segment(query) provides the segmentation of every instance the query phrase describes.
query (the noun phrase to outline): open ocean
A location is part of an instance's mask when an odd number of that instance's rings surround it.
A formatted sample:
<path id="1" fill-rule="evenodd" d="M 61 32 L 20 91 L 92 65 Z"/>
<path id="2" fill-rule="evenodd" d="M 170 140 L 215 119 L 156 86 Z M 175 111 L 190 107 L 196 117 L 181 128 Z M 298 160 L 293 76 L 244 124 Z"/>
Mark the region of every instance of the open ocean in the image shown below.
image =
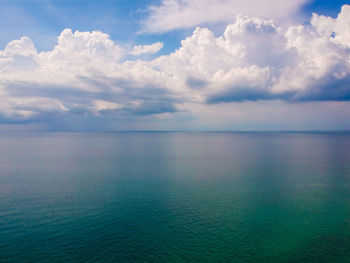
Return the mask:
<path id="1" fill-rule="evenodd" d="M 267 132 L 228 133 L 222 132 L 127 132 L 105 133 L 18 133 L 0 133 L 0 262 L 206 262 L 289 262 L 333 262 L 337 263 L 350 262 L 350 133 L 289 133 Z"/>

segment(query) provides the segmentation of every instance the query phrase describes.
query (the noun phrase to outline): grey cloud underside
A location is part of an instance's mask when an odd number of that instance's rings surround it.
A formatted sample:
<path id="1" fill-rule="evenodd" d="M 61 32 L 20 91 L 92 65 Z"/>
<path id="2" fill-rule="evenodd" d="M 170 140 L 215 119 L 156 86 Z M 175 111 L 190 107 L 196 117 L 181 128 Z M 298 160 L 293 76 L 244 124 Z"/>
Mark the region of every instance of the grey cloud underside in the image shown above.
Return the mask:
<path id="1" fill-rule="evenodd" d="M 281 94 L 274 94 L 270 93 L 267 91 L 259 91 L 254 89 L 246 88 L 241 88 L 235 87 L 225 91 L 222 93 L 210 95 L 206 100 L 206 102 L 210 104 L 230 102 L 243 102 L 248 101 L 271 100 L 287 100 L 293 95 L 289 93 Z"/>
<path id="2" fill-rule="evenodd" d="M 186 81 L 186 84 L 191 88 L 196 89 L 200 89 L 206 87 L 209 83 L 205 80 L 198 78 L 197 78 L 193 76 L 189 76 Z"/>
<path id="3" fill-rule="evenodd" d="M 273 93 L 268 90 L 258 90 L 253 88 L 245 87 L 242 88 L 238 87 L 227 88 L 224 92 L 216 94 L 211 95 L 207 97 L 206 102 L 209 104 L 232 102 L 258 101 L 261 100 L 281 100 L 285 101 L 290 102 L 325 101 L 350 101 L 350 76 L 346 78 L 341 80 L 337 80 L 333 79 L 332 81 L 322 80 L 320 84 L 314 86 L 306 90 L 298 91 L 288 91 L 281 93 Z M 326 82 L 326 84 L 322 84 L 322 82 Z"/>
<path id="4" fill-rule="evenodd" d="M 142 88 L 137 87 L 133 81 L 119 78 L 93 77 L 87 77 L 79 76 L 78 78 L 84 83 L 85 83 L 91 87 L 95 87 L 104 90 L 104 92 L 96 92 L 98 93 L 90 92 L 91 95 L 101 99 L 108 100 L 112 102 L 124 102 L 128 100 L 135 99 L 147 101 L 153 101 L 157 100 L 162 101 L 167 101 L 170 103 L 180 102 L 174 96 L 173 92 L 155 84 L 153 86 L 145 84 Z"/>
<path id="5" fill-rule="evenodd" d="M 292 99 L 298 101 L 350 101 L 350 76 L 344 79 L 338 80 L 334 80 L 330 82 L 325 85 L 320 84 L 311 88 L 310 89 L 299 94 L 298 93 L 293 95 Z"/>
<path id="6" fill-rule="evenodd" d="M 63 118 L 118 119 L 164 118 L 175 113 L 190 113 L 201 107 L 209 107 L 214 104 L 268 100 L 278 100 L 290 103 L 304 101 L 350 101 L 350 6 L 344 6 L 337 19 L 314 15 L 308 25 L 296 25 L 285 28 L 280 27 L 273 21 L 239 15 L 234 24 L 228 25 L 223 35 L 218 37 L 207 28 L 196 28 L 192 35 L 183 40 L 180 47 L 173 53 L 150 60 L 126 60 L 129 53 L 114 43 L 107 34 L 98 31 L 83 32 L 64 30 L 58 38 L 58 44 L 52 51 L 38 52 L 30 39 L 25 37 L 11 42 L 0 53 L 0 123 L 46 122 Z M 162 47 L 161 42 L 155 45 L 139 46 L 137 52 L 152 52 Z"/>
<path id="7" fill-rule="evenodd" d="M 7 84 L 5 89 L 12 97 L 19 98 L 29 97 L 48 98 L 56 99 L 65 102 L 62 104 L 69 109 L 66 113 L 82 115 L 90 114 L 89 105 L 91 101 L 96 99 L 114 103 L 122 103 L 127 104 L 123 107 L 115 110 L 101 110 L 97 112 L 103 116 L 108 115 L 128 114 L 145 115 L 167 113 L 172 113 L 178 111 L 174 104 L 180 102 L 176 99 L 171 97 L 172 93 L 159 87 L 143 87 L 142 90 L 131 86 L 127 81 L 118 79 L 110 80 L 116 87 L 122 87 L 121 91 L 115 91 L 110 87 L 97 80 L 83 77 L 81 81 L 101 87 L 104 85 L 103 91 L 96 92 L 80 90 L 75 90 L 68 87 L 56 86 L 42 86 L 32 83 L 11 83 Z M 15 109 L 22 110 L 29 110 L 35 112 L 41 111 L 33 105 L 29 107 L 20 105 L 15 107 Z M 125 102 L 133 101 L 131 100 L 141 100 L 140 105 L 134 106 Z M 54 115 L 49 110 L 47 118 Z"/>

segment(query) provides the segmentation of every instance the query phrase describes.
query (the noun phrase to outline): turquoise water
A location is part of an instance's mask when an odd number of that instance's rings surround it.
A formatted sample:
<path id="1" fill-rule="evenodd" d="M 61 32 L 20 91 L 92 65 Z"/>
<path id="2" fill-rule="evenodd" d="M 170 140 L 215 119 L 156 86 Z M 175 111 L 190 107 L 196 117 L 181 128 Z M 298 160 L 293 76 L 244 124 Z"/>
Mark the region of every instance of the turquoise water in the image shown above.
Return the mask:
<path id="1" fill-rule="evenodd" d="M 350 262 L 350 134 L 342 133 L 188 133 L 126 132 L 122 133 L 30 133 L 0 134 L 0 262 L 289 262 Z"/>

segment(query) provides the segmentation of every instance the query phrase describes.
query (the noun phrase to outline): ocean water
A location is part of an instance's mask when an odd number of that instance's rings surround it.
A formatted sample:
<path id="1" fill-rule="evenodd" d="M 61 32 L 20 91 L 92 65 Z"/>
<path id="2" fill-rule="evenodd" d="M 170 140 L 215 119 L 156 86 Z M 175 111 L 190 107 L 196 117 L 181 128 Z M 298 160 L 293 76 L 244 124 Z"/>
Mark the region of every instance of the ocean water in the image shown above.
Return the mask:
<path id="1" fill-rule="evenodd" d="M 344 133 L 213 133 L 120 132 L 122 133 L 0 133 L 0 262 L 276 262 L 350 262 L 350 134 Z"/>

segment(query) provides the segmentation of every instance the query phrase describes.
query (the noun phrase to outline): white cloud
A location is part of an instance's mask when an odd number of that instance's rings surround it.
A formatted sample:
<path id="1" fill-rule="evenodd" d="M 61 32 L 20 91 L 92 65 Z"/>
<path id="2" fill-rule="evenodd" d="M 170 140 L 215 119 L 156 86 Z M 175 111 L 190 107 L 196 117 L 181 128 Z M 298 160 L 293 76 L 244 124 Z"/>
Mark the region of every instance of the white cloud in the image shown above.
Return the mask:
<path id="1" fill-rule="evenodd" d="M 308 0 L 295 0 L 291 1 L 269 0 L 262 0 L 258 1 L 254 0 L 162 0 L 161 4 L 156 6 L 151 6 L 148 8 L 149 14 L 147 18 L 142 23 L 144 31 L 153 33 L 170 31 L 175 29 L 184 28 L 188 28 L 207 23 L 218 23 L 216 22 L 232 23 L 237 15 L 242 14 L 254 17 L 259 17 L 267 19 L 276 19 L 280 20 L 288 18 L 295 15 L 302 5 L 308 2 Z"/>
<path id="2" fill-rule="evenodd" d="M 129 53 L 132 55 L 137 56 L 145 54 L 154 54 L 160 51 L 163 47 L 163 43 L 162 42 L 158 42 L 150 45 L 139 45 L 134 47 L 133 50 Z"/>
<path id="3" fill-rule="evenodd" d="M 100 118 L 146 118 L 151 115 L 166 118 L 177 112 L 184 114 L 198 113 L 204 109 L 211 109 L 218 103 L 269 100 L 294 101 L 350 101 L 350 29 L 349 25 L 350 7 L 345 5 L 337 18 L 314 15 L 310 25 L 296 25 L 285 28 L 280 27 L 276 21 L 239 15 L 233 24 L 228 25 L 223 35 L 216 38 L 213 32 L 205 28 L 196 28 L 192 35 L 183 40 L 180 47 L 169 55 L 164 55 L 150 61 L 138 60 L 125 60 L 128 52 L 114 43 L 107 34 L 98 31 L 88 32 L 73 32 L 67 28 L 58 36 L 58 43 L 53 50 L 46 52 L 37 52 L 31 40 L 25 37 L 11 42 L 0 53 L 0 122 L 42 121 L 60 118 L 64 116 L 92 116 Z M 135 49 L 138 53 L 150 52 L 160 48 L 160 43 L 140 47 Z"/>
<path id="4" fill-rule="evenodd" d="M 324 16 L 321 16 L 314 13 L 312 18 L 311 23 L 316 29 L 319 34 L 332 37 L 334 42 L 338 44 L 343 45 L 350 47 L 350 33 L 349 29 L 350 23 L 350 5 L 344 5 L 339 15 L 336 19 Z"/>

